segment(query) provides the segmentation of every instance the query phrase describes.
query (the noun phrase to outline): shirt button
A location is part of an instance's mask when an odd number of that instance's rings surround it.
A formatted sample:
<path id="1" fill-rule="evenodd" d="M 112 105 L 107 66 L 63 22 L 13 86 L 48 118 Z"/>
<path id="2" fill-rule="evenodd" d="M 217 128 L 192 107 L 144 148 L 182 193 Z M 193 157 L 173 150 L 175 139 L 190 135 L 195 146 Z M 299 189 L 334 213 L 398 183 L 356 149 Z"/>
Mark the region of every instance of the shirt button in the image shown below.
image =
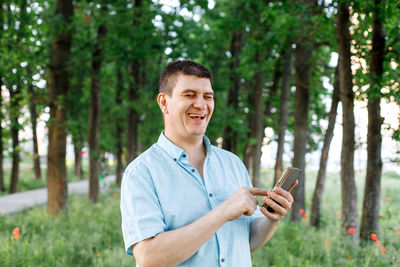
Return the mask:
<path id="1" fill-rule="evenodd" d="M 174 157 L 174 161 L 177 161 L 176 157 L 175 159 Z"/>
<path id="2" fill-rule="evenodd" d="M 186 154 L 183 154 L 184 159 L 186 156 Z"/>
<path id="3" fill-rule="evenodd" d="M 191 170 L 194 174 L 195 170 L 194 169 Z"/>
<path id="4" fill-rule="evenodd" d="M 221 262 L 224 262 L 226 260 L 223 258 L 221 258 Z"/>
<path id="5" fill-rule="evenodd" d="M 212 197 L 214 195 L 211 193 L 209 193 L 209 197 Z"/>

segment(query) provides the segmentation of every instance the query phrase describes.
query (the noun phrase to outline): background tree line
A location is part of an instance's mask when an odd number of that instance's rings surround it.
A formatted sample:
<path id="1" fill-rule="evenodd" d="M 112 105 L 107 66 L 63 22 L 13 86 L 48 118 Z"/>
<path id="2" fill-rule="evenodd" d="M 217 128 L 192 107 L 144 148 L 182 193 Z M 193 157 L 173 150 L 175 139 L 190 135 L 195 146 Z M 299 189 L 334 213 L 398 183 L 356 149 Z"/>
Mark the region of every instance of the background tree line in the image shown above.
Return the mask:
<path id="1" fill-rule="evenodd" d="M 82 176 L 82 148 L 89 148 L 89 198 L 96 203 L 99 191 L 100 160 L 105 152 L 111 152 L 116 158 L 116 183 L 120 185 L 123 167 L 154 142 L 162 129 L 162 119 L 155 100 L 158 90 L 158 78 L 163 67 L 171 60 L 182 58 L 195 60 L 210 68 L 214 74 L 215 110 L 207 134 L 212 142 L 239 155 L 249 170 L 254 186 L 260 186 L 260 160 L 266 126 L 274 129 L 277 146 L 275 180 L 279 177 L 286 164 L 306 170 L 306 154 L 321 149 L 320 168 L 312 202 L 311 224 L 318 227 L 320 220 L 321 202 L 326 174 L 326 168 L 339 102 L 342 107 L 343 136 L 341 158 L 342 223 L 343 235 L 358 230 L 356 202 L 357 198 L 354 176 L 355 125 L 354 118 L 354 100 L 365 101 L 368 106 L 368 158 L 360 236 L 368 240 L 371 232 L 378 233 L 378 220 L 382 164 L 381 147 L 383 119 L 380 114 L 381 101 L 399 103 L 400 7 L 395 1 L 313 1 L 309 0 L 287 1 L 181 1 L 168 3 L 144 0 L 88 1 L 56 0 L 43 1 L 5 0 L 0 3 L 0 80 L 2 89 L 0 141 L 0 189 L 4 191 L 3 156 L 10 157 L 12 161 L 9 193 L 17 191 L 22 138 L 20 131 L 30 124 L 33 138 L 32 159 L 37 179 L 46 175 L 48 186 L 48 212 L 54 214 L 67 210 L 66 147 L 67 136 L 71 136 L 75 153 L 75 172 Z M 48 133 L 47 174 L 41 174 L 37 143 L 36 125 L 39 115 L 48 113 Z M 300 219 L 299 211 L 305 209 L 305 187 L 303 179 L 294 192 L 296 200 L 290 218 L 295 221 Z M 284 163 L 282 158 L 288 134 L 294 137 L 290 143 L 293 156 L 291 163 Z M 333 52 L 339 55 L 337 67 L 329 64 Z M 334 90 L 325 89 L 322 78 L 328 78 Z M 400 140 L 399 129 L 392 129 L 394 139 Z M 324 119 L 329 121 L 327 130 L 320 124 Z M 330 107 L 322 100 L 331 98 Z"/>

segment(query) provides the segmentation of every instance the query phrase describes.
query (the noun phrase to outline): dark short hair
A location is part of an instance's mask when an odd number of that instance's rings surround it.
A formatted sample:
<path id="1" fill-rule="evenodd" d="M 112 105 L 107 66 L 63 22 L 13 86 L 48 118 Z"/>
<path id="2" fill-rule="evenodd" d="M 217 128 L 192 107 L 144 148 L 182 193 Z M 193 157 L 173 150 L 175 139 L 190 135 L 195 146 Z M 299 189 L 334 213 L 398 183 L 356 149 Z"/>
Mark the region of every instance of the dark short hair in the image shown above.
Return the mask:
<path id="1" fill-rule="evenodd" d="M 212 74 L 207 68 L 200 64 L 196 62 L 189 60 L 176 60 L 169 63 L 162 72 L 160 77 L 159 88 L 160 93 L 165 93 L 168 95 L 172 95 L 172 91 L 176 84 L 177 76 L 179 73 L 187 75 L 193 75 L 202 78 L 208 78 L 212 85 Z"/>

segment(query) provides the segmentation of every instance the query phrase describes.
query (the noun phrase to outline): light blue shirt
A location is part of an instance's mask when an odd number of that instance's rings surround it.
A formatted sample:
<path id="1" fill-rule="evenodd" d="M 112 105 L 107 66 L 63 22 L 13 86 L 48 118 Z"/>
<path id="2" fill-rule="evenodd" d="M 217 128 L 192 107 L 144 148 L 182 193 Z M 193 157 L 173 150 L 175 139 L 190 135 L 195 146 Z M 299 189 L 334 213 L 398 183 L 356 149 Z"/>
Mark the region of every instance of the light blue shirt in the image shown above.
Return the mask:
<path id="1" fill-rule="evenodd" d="M 131 246 L 143 240 L 163 232 L 183 227 L 195 221 L 216 207 L 227 199 L 241 186 L 251 186 L 248 174 L 244 165 L 238 157 L 230 152 L 211 145 L 206 136 L 203 141 L 207 151 L 203 171 L 204 180 L 193 165 L 189 164 L 187 153 L 171 142 L 161 133 L 157 143 L 152 146 L 138 157 L 126 168 L 121 187 L 121 199 L 122 231 L 127 254 L 132 255 Z M 249 242 L 250 232 L 250 225 L 254 218 L 263 216 L 258 207 L 256 212 L 250 217 L 242 215 L 238 219 L 225 223 L 194 255 L 178 266 L 202 267 L 225 266 L 238 266 L 242 267 L 251 266 L 251 259 Z"/>

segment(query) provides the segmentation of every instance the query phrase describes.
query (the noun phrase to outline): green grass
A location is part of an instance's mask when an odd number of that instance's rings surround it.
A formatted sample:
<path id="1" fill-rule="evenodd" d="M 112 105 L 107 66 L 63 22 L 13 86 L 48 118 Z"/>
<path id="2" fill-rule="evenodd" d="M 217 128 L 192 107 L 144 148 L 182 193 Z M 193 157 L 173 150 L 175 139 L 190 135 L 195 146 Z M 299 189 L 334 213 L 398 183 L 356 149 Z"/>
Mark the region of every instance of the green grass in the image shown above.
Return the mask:
<path id="1" fill-rule="evenodd" d="M 73 195 L 69 197 L 68 215 L 54 216 L 47 215 L 45 207 L 37 207 L 31 210 L 11 216 L 4 217 L 0 222 L 0 266 L 101 266 L 131 266 L 134 258 L 126 256 L 123 247 L 120 227 L 119 198 L 114 198 L 114 193 L 118 194 L 115 190 L 101 196 L 97 204 L 92 204 L 86 196 Z M 13 239 L 12 230 L 19 226 L 21 234 L 18 240 Z"/>
<path id="2" fill-rule="evenodd" d="M 41 178 L 37 179 L 35 178 L 32 164 L 30 163 L 21 162 L 19 169 L 19 179 L 18 181 L 17 192 L 21 192 L 40 188 L 47 187 L 47 176 L 46 169 L 41 169 Z M 73 162 L 68 162 L 67 167 L 67 181 L 69 182 L 78 181 L 82 179 L 88 179 L 88 159 L 82 159 L 83 177 L 76 176 L 74 173 L 74 169 Z M 5 192 L 0 192 L 0 196 L 3 196 L 9 194 L 10 180 L 11 168 L 11 164 L 7 164 L 9 165 L 4 166 L 4 175 L 3 173 L 4 180 Z M 108 165 L 105 175 L 109 175 L 107 173 L 115 169 L 115 166 Z"/>
<path id="3" fill-rule="evenodd" d="M 126 255 L 124 251 L 120 223 L 119 198 L 114 198 L 114 194 L 119 194 L 118 190 L 114 188 L 112 192 L 101 195 L 97 204 L 90 203 L 87 196 L 69 196 L 69 215 L 53 216 L 47 215 L 45 207 L 37 207 L 26 212 L 0 218 L 0 266 L 134 266 L 134 259 Z M 276 267 L 289 266 L 400 266 L 400 234 L 395 233 L 400 230 L 399 220 L 400 216 L 399 206 L 400 200 L 400 178 L 395 175 L 384 175 L 382 180 L 380 230 L 379 240 L 386 249 L 386 253 L 382 256 L 380 248 L 373 244 L 362 244 L 357 240 L 351 240 L 340 235 L 341 218 L 336 216 L 336 212 L 340 211 L 340 178 L 338 174 L 329 174 L 327 179 L 323 202 L 322 224 L 319 230 L 309 226 L 308 220 L 297 223 L 291 223 L 286 217 L 281 223 L 272 239 L 263 247 L 252 254 L 253 266 L 263 267 L 272 265 Z M 309 209 L 315 182 L 316 172 L 308 172 L 306 181 L 307 205 Z M 364 174 L 357 173 L 356 179 L 359 192 L 358 196 L 361 213 Z M 262 182 L 264 188 L 271 188 L 271 171 L 265 171 Z M 21 234 L 18 240 L 13 239 L 12 230 L 16 227 L 20 227 Z M 326 241 L 330 242 L 330 247 L 326 246 Z"/>

